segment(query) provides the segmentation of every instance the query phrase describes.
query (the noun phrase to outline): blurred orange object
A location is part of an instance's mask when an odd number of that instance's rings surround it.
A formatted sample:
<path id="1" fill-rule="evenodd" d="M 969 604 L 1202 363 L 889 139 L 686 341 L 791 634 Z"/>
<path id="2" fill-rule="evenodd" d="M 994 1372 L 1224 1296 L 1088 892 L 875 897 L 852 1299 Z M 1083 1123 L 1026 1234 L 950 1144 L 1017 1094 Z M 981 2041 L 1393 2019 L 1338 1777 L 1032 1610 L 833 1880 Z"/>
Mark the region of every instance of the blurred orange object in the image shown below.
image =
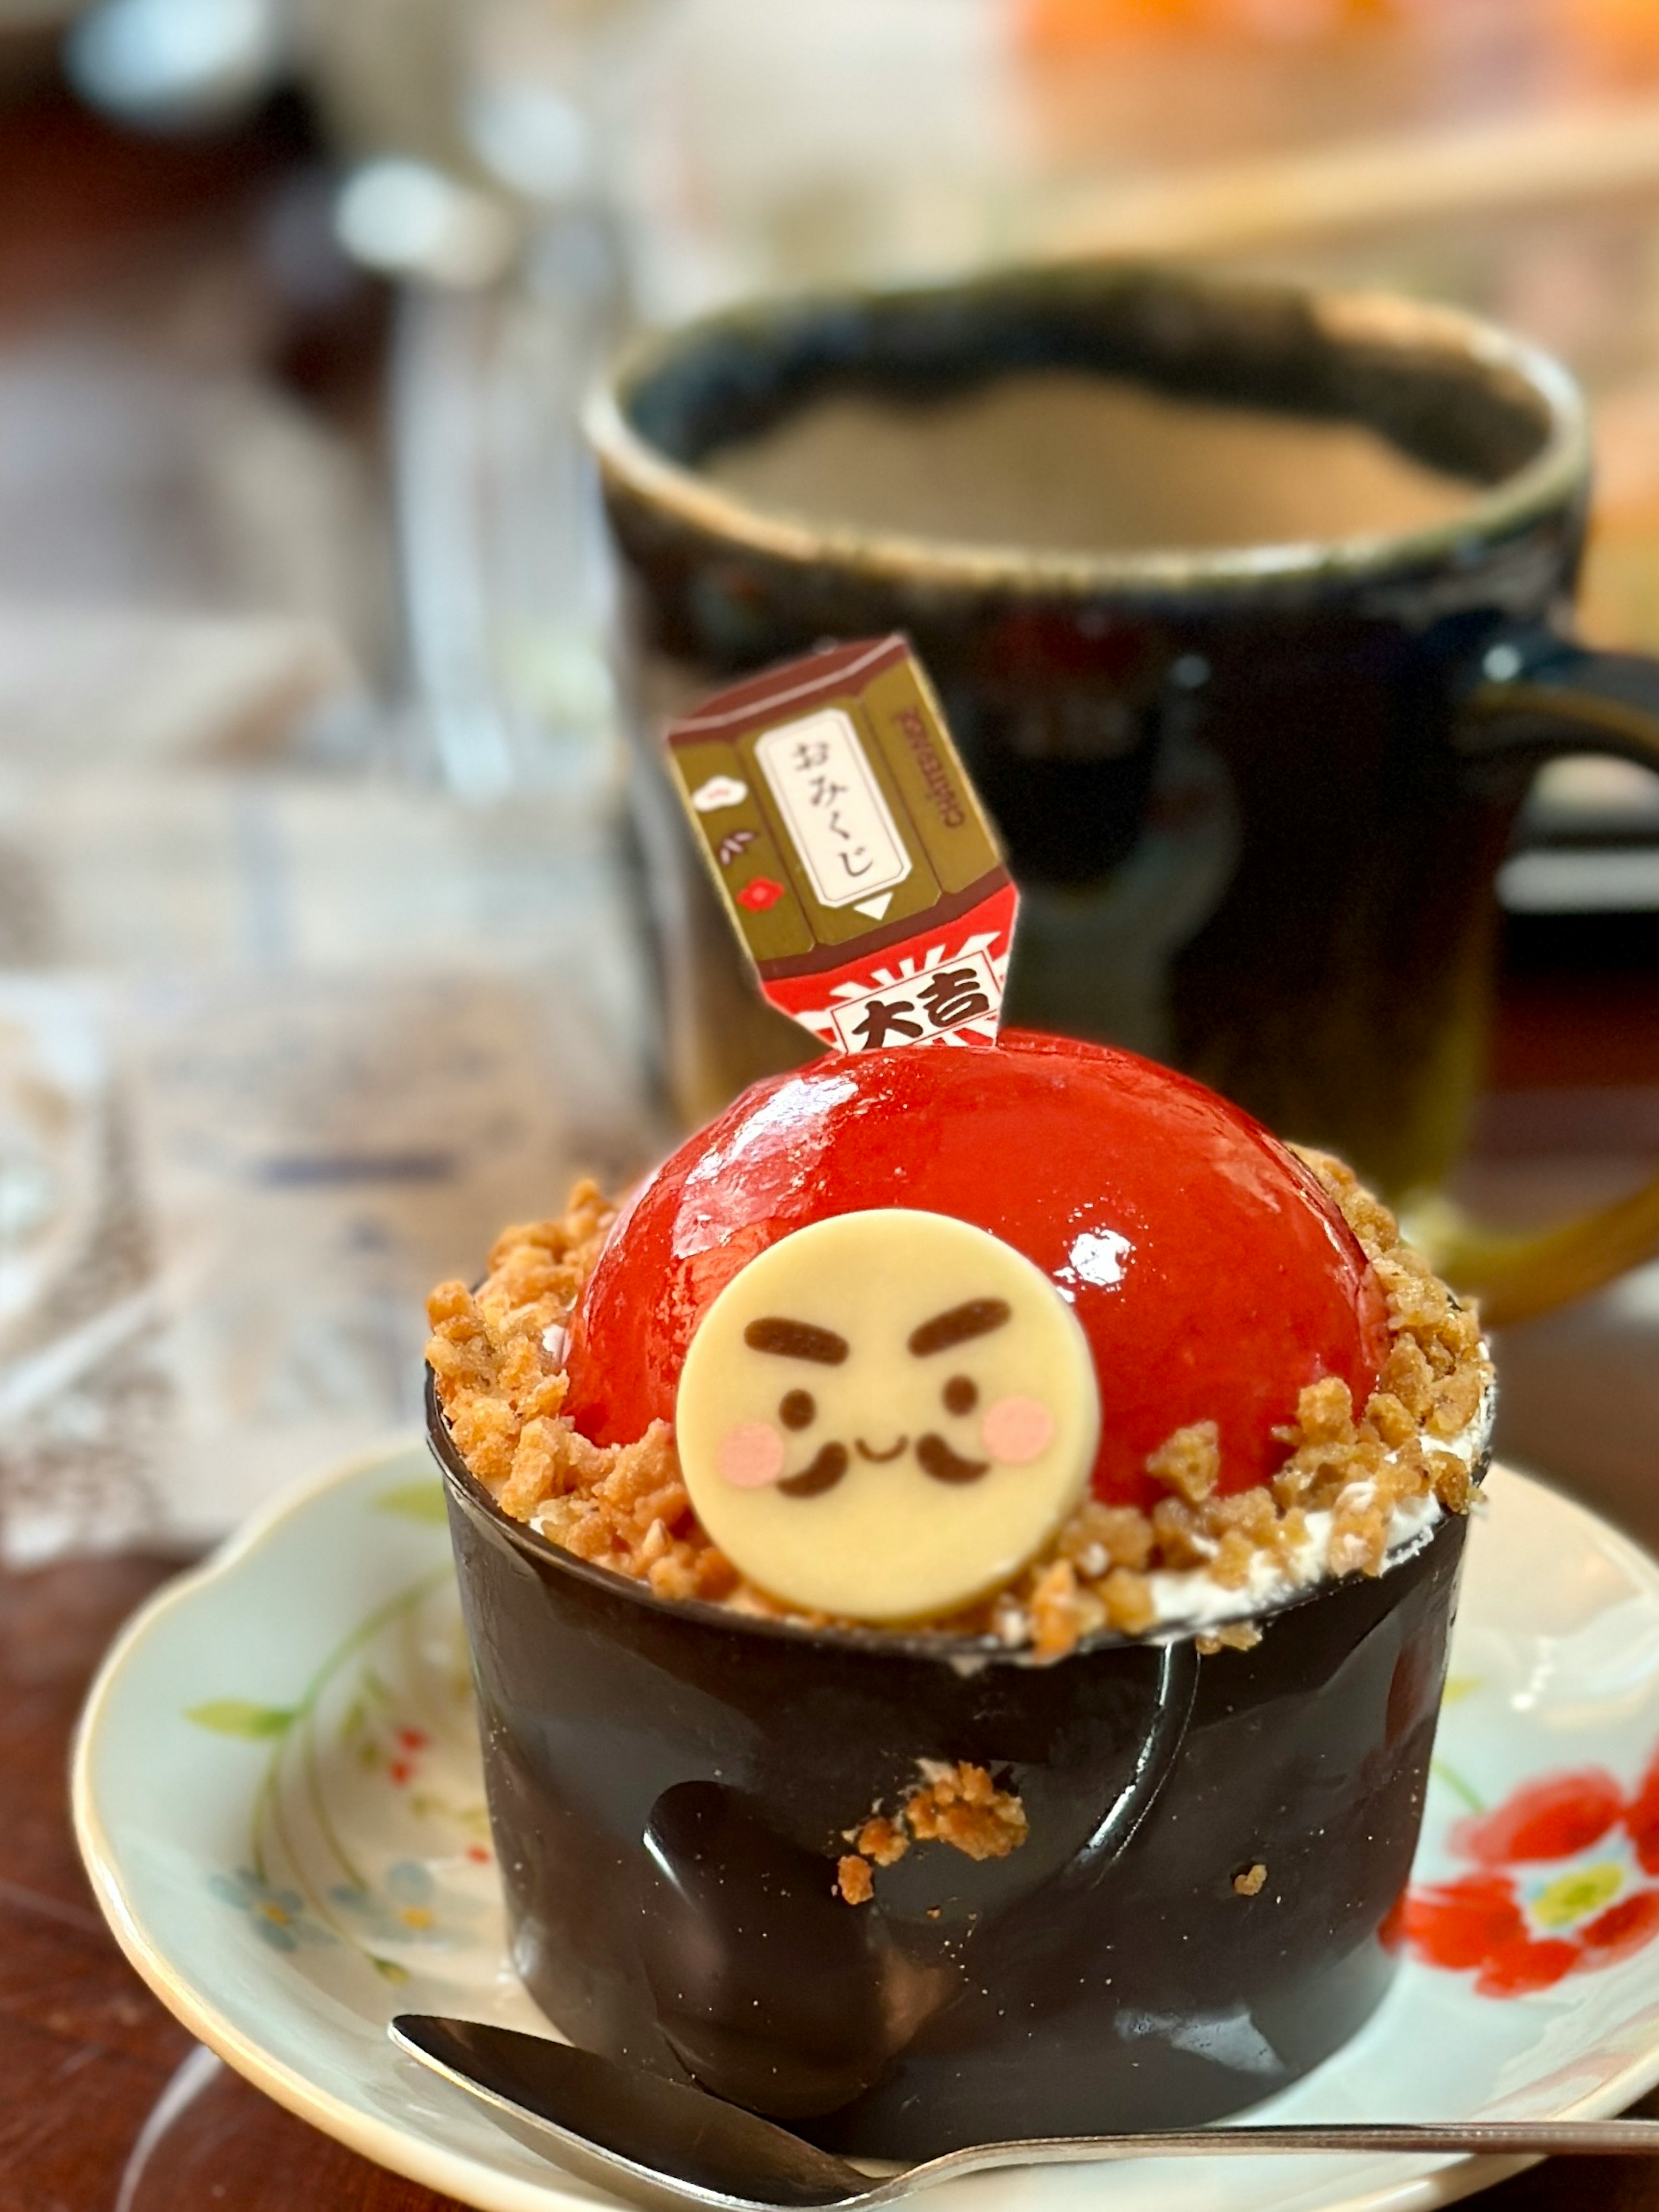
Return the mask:
<path id="1" fill-rule="evenodd" d="M 1591 642 L 1606 647 L 1639 647 L 1652 651 L 1659 645 L 1659 380 L 1650 375 L 1601 395 L 1595 408 L 1596 488 L 1580 605 L 1579 629 Z"/>
<path id="2" fill-rule="evenodd" d="M 1554 0 L 1553 10 L 1560 29 L 1587 58 L 1618 67 L 1650 68 L 1659 60 L 1659 8 L 1653 0 Z"/>
<path id="3" fill-rule="evenodd" d="M 1171 32 L 1237 38 L 1271 45 L 1301 42 L 1330 36 L 1354 25 L 1395 21 L 1402 12 L 1402 0 L 1013 0 L 1016 37 L 1030 52 L 1053 52 L 1097 48 L 1134 37 Z M 1651 9 L 1652 0 L 1595 0 L 1596 4 L 1638 15 Z M 1659 38 L 1659 13 L 1650 16 L 1656 36 Z"/>

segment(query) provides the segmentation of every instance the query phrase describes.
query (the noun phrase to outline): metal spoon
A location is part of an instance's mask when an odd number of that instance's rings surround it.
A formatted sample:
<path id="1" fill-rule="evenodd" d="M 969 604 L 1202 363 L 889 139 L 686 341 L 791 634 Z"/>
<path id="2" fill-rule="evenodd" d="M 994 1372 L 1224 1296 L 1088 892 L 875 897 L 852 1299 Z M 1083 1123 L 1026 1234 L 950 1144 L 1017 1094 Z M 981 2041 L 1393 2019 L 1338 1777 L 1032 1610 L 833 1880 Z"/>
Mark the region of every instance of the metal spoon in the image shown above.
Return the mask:
<path id="1" fill-rule="evenodd" d="M 441 2016 L 404 2014 L 393 2019 L 388 2033 L 400 2049 L 482 2100 L 501 2125 L 564 2167 L 633 2203 L 653 2208 L 706 2207 L 715 2212 L 805 2212 L 805 2207 L 860 2212 L 891 2203 L 919 2187 L 984 2168 L 1048 2163 L 1291 2152 L 1522 2154 L 1659 2153 L 1659 2120 L 1354 2125 L 1228 2126 L 1092 2136 L 1042 2138 L 968 2146 L 877 2179 L 773 2124 L 708 2093 L 536 2035 Z"/>

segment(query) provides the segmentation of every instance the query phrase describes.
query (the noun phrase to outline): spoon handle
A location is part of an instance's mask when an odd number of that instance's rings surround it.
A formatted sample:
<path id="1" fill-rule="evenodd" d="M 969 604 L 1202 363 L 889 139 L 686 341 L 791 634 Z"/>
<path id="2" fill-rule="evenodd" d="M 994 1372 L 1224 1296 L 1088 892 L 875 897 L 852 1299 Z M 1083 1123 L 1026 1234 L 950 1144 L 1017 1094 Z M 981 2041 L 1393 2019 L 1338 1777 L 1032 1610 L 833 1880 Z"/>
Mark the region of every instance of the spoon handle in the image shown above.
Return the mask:
<path id="1" fill-rule="evenodd" d="M 926 2162 L 860 2200 L 867 2205 L 887 2201 L 887 2195 L 960 2172 L 996 2166 L 1289 2153 L 1400 2153 L 1539 2156 L 1566 2154 L 1659 2154 L 1659 2119 L 1633 2119 L 1357 2124 L 1216 2125 L 1196 2129 L 1088 2137 L 1042 2138 L 1018 2143 L 973 2146 Z"/>
<path id="2" fill-rule="evenodd" d="M 1462 2121 L 1387 2124 L 1212 2125 L 1187 2130 L 1044 2138 L 968 2146 L 877 2179 L 768 2121 L 696 2087 L 545 2039 L 489 2023 L 403 2014 L 390 2023 L 392 2039 L 410 2057 L 477 2098 L 515 2135 L 526 2132 L 543 2154 L 653 2212 L 874 2212 L 921 2187 L 975 2171 L 1042 2164 L 1291 2153 L 1391 2153 L 1532 2157 L 1564 2154 L 1659 2154 L 1659 2119 Z"/>

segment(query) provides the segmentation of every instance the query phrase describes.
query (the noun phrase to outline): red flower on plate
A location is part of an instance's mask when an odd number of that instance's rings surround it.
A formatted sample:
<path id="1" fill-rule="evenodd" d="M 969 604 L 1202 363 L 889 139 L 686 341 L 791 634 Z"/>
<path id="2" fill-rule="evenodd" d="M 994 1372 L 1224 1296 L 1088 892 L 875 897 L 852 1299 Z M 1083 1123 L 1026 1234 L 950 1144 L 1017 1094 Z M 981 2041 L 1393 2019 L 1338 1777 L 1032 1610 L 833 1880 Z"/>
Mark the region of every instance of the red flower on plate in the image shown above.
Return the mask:
<path id="1" fill-rule="evenodd" d="M 1474 1971 L 1478 1994 L 1510 1998 L 1550 1987 L 1571 1973 L 1607 1967 L 1634 1954 L 1659 1935 L 1659 1886 L 1644 1879 L 1659 1875 L 1659 1758 L 1629 1797 L 1609 1773 L 1599 1767 L 1559 1773 L 1521 1784 L 1499 1807 L 1464 1818 L 1450 1832 L 1449 1849 L 1475 1869 L 1448 1881 L 1412 1888 L 1405 1899 L 1401 1931 L 1407 1945 L 1426 1962 L 1453 1971 Z"/>

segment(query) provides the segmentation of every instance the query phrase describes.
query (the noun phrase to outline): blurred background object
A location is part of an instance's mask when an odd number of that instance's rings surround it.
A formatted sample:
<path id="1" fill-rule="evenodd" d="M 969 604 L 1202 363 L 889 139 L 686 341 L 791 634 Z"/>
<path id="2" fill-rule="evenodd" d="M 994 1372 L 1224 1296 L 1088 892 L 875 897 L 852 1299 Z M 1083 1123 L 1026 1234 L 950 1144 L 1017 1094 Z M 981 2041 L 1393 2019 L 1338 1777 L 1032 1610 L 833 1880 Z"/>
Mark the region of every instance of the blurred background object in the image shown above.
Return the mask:
<path id="1" fill-rule="evenodd" d="M 191 129 L 222 124 L 240 118 L 274 87 L 288 62 L 289 21 L 285 0 L 100 0 L 73 25 L 66 44 L 65 62 L 72 84 L 96 109 L 142 127 Z"/>
<path id="2" fill-rule="evenodd" d="M 0 10 L 0 1524 L 14 1556 L 158 1534 L 204 1541 L 281 1481 L 414 1412 L 423 1288 L 477 1261 L 499 1219 L 548 1206 L 578 1164 L 624 1178 L 663 1140 L 627 859 L 617 836 L 612 580 L 575 417 L 597 365 L 626 331 L 756 291 L 944 275 L 1013 257 L 1136 249 L 1463 303 L 1558 351 L 1589 388 L 1602 457 L 1583 623 L 1596 639 L 1659 648 L 1659 16 L 1645 0 L 16 0 Z M 1643 772 L 1571 761 L 1540 781 L 1505 872 L 1505 995 L 1470 1193 L 1521 1218 L 1617 1190 L 1659 1152 L 1659 786 Z M 1505 1444 L 1659 1535 L 1650 1486 L 1659 1277 L 1650 1271 L 1506 1346 Z"/>
<path id="3" fill-rule="evenodd" d="M 445 720 L 440 645 L 404 608 L 489 602 L 482 624 L 507 626 L 470 512 L 483 466 L 454 428 L 478 388 L 473 360 L 446 356 L 441 406 L 398 443 L 427 331 L 400 345 L 393 328 L 444 313 L 436 292 L 396 301 L 341 246 L 337 161 L 292 85 L 240 79 L 240 104 L 125 107 L 122 125 L 100 121 L 48 72 L 0 122 L 0 1519 L 11 1557 L 36 1559 L 65 1545 L 209 1540 L 291 1475 L 413 1416 L 429 1281 L 475 1261 L 481 1224 L 542 1206 L 581 1161 L 619 1177 L 648 1152 L 625 905 L 609 855 L 599 574 L 590 557 L 523 637 L 508 633 L 504 665 L 580 731 L 581 771 L 543 776 L 533 795 L 468 769 Z M 568 514 L 586 511 L 566 406 L 533 406 L 528 373 L 512 424 L 556 446 L 566 475 L 545 517 L 526 493 L 526 559 L 565 562 Z M 404 561 L 397 517 L 418 507 L 442 578 Z M 85 15 L 68 58 L 89 91 L 94 31 L 117 11 Z M 572 592 L 592 601 L 562 663 Z M 501 434 L 481 398 L 478 437 Z"/>

